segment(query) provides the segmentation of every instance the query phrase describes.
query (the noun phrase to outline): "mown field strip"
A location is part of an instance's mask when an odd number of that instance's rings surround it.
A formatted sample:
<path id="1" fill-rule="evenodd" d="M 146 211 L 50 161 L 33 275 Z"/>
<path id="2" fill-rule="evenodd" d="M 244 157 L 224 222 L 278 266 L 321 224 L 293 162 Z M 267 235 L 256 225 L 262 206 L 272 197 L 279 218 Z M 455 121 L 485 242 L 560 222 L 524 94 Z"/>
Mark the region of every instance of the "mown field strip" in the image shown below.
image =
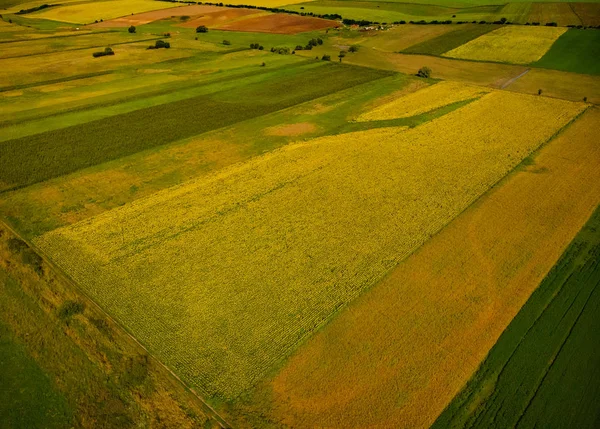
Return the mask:
<path id="1" fill-rule="evenodd" d="M 411 130 L 380 129 L 321 138 L 289 146 L 206 177 L 158 193 L 74 225 L 49 232 L 35 242 L 108 311 L 132 331 L 154 353 L 206 396 L 232 400 L 252 386 L 324 323 L 336 311 L 379 280 L 391 268 L 429 238 L 582 110 L 584 105 L 495 91 L 460 109 Z"/>
<path id="2" fill-rule="evenodd" d="M 379 284 L 349 307 L 297 352 L 271 380 L 260 385 L 249 399 L 240 405 L 240 412 L 248 416 L 251 425 L 258 426 L 266 422 L 298 428 L 323 427 L 429 427 L 475 372 L 506 327 L 549 271 L 600 202 L 600 151 L 594 131 L 600 122 L 600 111 L 590 109 L 557 137 L 540 150 L 533 160 L 522 165 L 401 264 Z M 253 411 L 261 409 L 267 398 L 271 406 L 263 421 Z"/>
<path id="3" fill-rule="evenodd" d="M 433 428 L 461 427 L 467 428 L 546 427 L 574 427 L 582 429 L 594 428 L 600 413 L 600 343 L 592 339 L 600 329 L 600 254 L 600 208 L 598 208 L 558 262 L 507 328 L 473 378 L 437 420 Z"/>

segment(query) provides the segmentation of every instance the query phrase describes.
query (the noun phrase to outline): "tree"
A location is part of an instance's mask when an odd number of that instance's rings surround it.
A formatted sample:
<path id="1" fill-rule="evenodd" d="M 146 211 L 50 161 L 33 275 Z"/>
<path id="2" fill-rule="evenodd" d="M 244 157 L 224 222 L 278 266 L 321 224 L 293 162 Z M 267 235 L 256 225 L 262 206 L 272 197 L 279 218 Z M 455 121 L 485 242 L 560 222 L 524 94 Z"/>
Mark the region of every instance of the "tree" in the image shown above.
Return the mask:
<path id="1" fill-rule="evenodd" d="M 423 66 L 425 67 L 421 67 L 417 73 L 417 76 L 420 77 L 425 78 L 429 78 L 431 75 L 432 71 L 429 67 Z"/>
<path id="2" fill-rule="evenodd" d="M 583 100 L 585 102 L 587 102 L 587 97 L 584 97 Z"/>
<path id="3" fill-rule="evenodd" d="M 358 46 L 354 45 L 349 47 L 349 52 L 353 53 L 358 51 Z"/>
<path id="4" fill-rule="evenodd" d="M 324 54 L 321 59 L 321 60 L 326 61 L 330 61 L 331 59 L 330 55 Z"/>
<path id="5" fill-rule="evenodd" d="M 542 89 L 538 89 L 538 95 L 541 95 L 542 93 Z"/>
<path id="6" fill-rule="evenodd" d="M 507 20 L 505 17 L 503 17 L 500 19 L 500 23 L 502 24 L 505 24 Z"/>
<path id="7" fill-rule="evenodd" d="M 206 26 L 202 25 L 196 28 L 196 33 L 206 33 L 208 32 L 208 28 Z"/>
<path id="8" fill-rule="evenodd" d="M 132 25 L 128 28 L 128 32 L 131 34 L 136 33 L 136 27 Z"/>

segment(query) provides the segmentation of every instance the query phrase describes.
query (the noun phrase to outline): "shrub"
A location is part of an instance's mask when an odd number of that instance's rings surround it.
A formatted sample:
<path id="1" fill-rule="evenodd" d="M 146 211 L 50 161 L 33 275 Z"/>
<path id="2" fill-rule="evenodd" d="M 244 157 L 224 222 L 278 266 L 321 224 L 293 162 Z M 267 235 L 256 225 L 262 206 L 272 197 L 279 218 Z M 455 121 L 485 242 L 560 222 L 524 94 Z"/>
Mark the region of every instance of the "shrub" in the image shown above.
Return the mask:
<path id="1" fill-rule="evenodd" d="M 202 25 L 196 28 L 196 33 L 206 33 L 208 32 L 208 28 L 206 26 Z"/>
<path id="2" fill-rule="evenodd" d="M 165 42 L 162 40 L 157 40 L 153 46 L 149 46 L 148 49 L 159 49 L 163 48 L 168 49 L 170 48 L 170 44 L 169 42 Z"/>
<path id="3" fill-rule="evenodd" d="M 295 50 L 301 50 L 304 48 L 300 45 L 297 45 L 295 48 Z"/>
<path id="4" fill-rule="evenodd" d="M 541 95 L 542 93 L 542 89 L 538 89 L 538 95 Z"/>
<path id="5" fill-rule="evenodd" d="M 95 52 L 92 54 L 94 58 L 105 56 L 107 56 L 114 55 L 114 51 L 110 47 L 106 47 L 104 51 L 96 52 Z"/>
<path id="6" fill-rule="evenodd" d="M 68 300 L 63 303 L 59 309 L 58 314 L 59 318 L 64 320 L 69 319 L 73 316 L 77 314 L 81 314 L 84 310 L 85 306 L 82 303 L 74 301 Z"/>
<path id="7" fill-rule="evenodd" d="M 261 67 L 265 67 L 266 65 L 266 63 L 264 62 L 262 62 Z"/>
<path id="8" fill-rule="evenodd" d="M 349 52 L 353 53 L 358 51 L 358 46 L 354 45 L 349 47 Z"/>
<path id="9" fill-rule="evenodd" d="M 587 97 L 584 97 L 583 100 L 583 102 L 587 102 Z"/>
<path id="10" fill-rule="evenodd" d="M 421 67 L 417 73 L 417 76 L 420 77 L 425 78 L 429 78 L 431 75 L 432 71 L 429 67 L 423 66 L 425 67 Z"/>
<path id="11" fill-rule="evenodd" d="M 132 25 L 128 28 L 128 32 L 131 34 L 136 33 L 136 27 Z"/>
<path id="12" fill-rule="evenodd" d="M 555 22 L 548 22 L 550 23 L 546 23 L 545 26 L 557 27 L 557 23 Z"/>
<path id="13" fill-rule="evenodd" d="M 227 46 L 231 45 L 231 42 L 227 40 L 223 40 L 222 44 Z"/>
<path id="14" fill-rule="evenodd" d="M 190 16 L 185 15 L 180 17 L 180 21 L 186 21 L 190 19 Z"/>
<path id="15" fill-rule="evenodd" d="M 324 54 L 321 59 L 321 60 L 326 61 L 330 61 L 331 59 L 330 55 Z"/>

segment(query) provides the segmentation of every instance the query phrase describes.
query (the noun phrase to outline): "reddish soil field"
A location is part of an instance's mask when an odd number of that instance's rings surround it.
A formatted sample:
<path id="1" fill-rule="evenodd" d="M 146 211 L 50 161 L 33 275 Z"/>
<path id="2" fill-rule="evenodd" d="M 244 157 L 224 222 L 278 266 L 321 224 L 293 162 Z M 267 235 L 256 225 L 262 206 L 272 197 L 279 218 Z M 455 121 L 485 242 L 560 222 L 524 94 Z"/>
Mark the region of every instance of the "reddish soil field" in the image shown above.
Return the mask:
<path id="1" fill-rule="evenodd" d="M 217 28 L 224 30 L 273 33 L 282 34 L 292 34 L 340 26 L 337 22 L 330 20 L 279 13 L 250 18 L 222 25 Z"/>
<path id="2" fill-rule="evenodd" d="M 180 24 L 181 27 L 194 28 L 200 25 L 204 25 L 208 27 L 215 28 L 228 22 L 239 18 L 264 12 L 253 9 L 229 8 L 218 7 L 216 11 L 211 11 L 194 17 L 184 23 Z"/>
<path id="3" fill-rule="evenodd" d="M 177 7 L 153 11 L 136 14 L 130 16 L 122 17 L 90 25 L 89 27 L 128 27 L 132 25 L 141 25 L 162 19 L 173 17 L 186 16 L 196 16 L 223 10 L 221 7 L 204 5 L 193 5 L 189 6 Z"/>

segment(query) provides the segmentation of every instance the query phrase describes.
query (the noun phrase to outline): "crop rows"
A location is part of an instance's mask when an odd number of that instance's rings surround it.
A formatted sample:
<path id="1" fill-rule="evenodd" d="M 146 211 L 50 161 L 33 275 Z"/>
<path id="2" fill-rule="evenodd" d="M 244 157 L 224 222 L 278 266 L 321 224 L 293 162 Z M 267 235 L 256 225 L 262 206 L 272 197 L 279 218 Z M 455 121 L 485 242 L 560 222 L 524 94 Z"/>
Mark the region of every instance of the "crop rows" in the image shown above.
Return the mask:
<path id="1" fill-rule="evenodd" d="M 450 81 L 444 81 L 404 96 L 362 114 L 357 119 L 357 121 L 368 121 L 387 120 L 412 117 L 431 111 L 450 104 L 478 97 L 489 91 L 484 88 Z"/>
<path id="2" fill-rule="evenodd" d="M 389 128 L 325 137 L 287 147 L 108 212 L 43 236 L 35 241 L 96 300 L 123 323 L 158 356 L 206 395 L 231 400 L 252 386 L 338 310 L 376 282 L 403 258 L 433 235 L 581 110 L 581 104 L 496 92 L 451 113 L 408 131 Z"/>
<path id="3" fill-rule="evenodd" d="M 235 94 L 216 94 L 212 96 L 204 95 L 138 110 L 86 123 L 7 141 L 0 144 L 0 191 L 21 187 L 73 172 L 77 170 L 189 137 L 278 110 L 388 75 L 388 72 L 348 66 L 325 65 L 297 73 L 293 76 L 236 89 Z"/>

